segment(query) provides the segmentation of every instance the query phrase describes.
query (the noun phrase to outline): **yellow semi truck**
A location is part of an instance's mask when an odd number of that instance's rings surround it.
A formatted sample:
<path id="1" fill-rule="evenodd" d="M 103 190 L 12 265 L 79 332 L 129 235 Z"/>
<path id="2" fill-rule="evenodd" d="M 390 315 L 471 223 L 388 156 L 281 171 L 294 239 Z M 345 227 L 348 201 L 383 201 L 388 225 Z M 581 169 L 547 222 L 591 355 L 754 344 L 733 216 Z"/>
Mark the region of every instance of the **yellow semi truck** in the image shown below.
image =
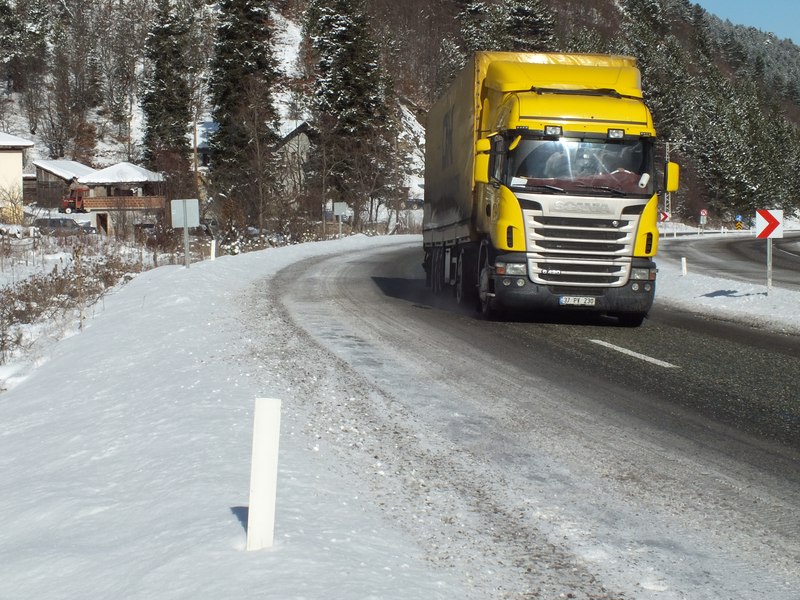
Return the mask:
<path id="1" fill-rule="evenodd" d="M 678 165 L 665 164 L 663 186 L 657 183 L 654 146 L 656 134 L 650 113 L 643 100 L 639 72 L 632 57 L 589 54 L 478 52 L 427 114 L 423 238 L 426 283 L 437 293 L 452 288 L 459 303 L 474 304 L 488 318 L 510 309 L 527 311 L 581 309 L 616 315 L 623 325 L 640 326 L 653 303 L 656 275 L 658 192 L 678 189 Z"/>

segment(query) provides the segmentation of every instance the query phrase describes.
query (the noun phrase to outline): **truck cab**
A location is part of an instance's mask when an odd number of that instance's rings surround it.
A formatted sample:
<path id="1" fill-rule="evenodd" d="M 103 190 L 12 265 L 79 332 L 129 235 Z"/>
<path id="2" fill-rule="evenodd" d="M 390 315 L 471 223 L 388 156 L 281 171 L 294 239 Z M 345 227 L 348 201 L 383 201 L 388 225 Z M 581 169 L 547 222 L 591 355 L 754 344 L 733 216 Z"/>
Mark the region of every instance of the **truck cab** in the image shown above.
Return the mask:
<path id="1" fill-rule="evenodd" d="M 536 54 L 491 52 L 477 54 L 429 115 L 429 138 L 426 144 L 426 220 L 423 224 L 423 240 L 432 288 L 455 285 L 457 298 L 469 300 L 476 291 L 478 307 L 486 316 L 511 309 L 534 311 L 583 309 L 615 315 L 626 325 L 640 325 L 650 308 L 655 294 L 659 178 L 656 173 L 654 125 L 642 96 L 639 71 L 631 57 L 576 54 Z M 670 163 L 665 167 L 667 192 L 677 189 L 678 166 Z M 464 164 L 474 167 L 464 174 Z"/>

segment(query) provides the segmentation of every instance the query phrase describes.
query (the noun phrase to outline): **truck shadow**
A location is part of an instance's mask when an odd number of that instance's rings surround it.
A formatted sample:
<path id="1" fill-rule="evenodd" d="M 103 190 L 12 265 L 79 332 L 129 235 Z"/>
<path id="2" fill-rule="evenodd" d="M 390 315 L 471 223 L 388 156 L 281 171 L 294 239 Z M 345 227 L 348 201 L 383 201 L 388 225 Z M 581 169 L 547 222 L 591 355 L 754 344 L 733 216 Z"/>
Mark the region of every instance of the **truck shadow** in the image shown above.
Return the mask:
<path id="1" fill-rule="evenodd" d="M 372 279 L 384 295 L 408 302 L 416 308 L 441 310 L 479 320 L 518 323 L 555 324 L 564 324 L 584 326 L 617 326 L 617 319 L 606 315 L 588 311 L 557 311 L 553 312 L 539 311 L 535 312 L 513 311 L 506 311 L 498 319 L 488 320 L 481 315 L 476 307 L 458 304 L 454 295 L 447 292 L 436 294 L 426 287 L 423 279 L 413 278 L 372 277 Z"/>
<path id="2" fill-rule="evenodd" d="M 439 295 L 434 294 L 426 287 L 423 279 L 412 278 L 372 277 L 372 279 L 384 295 L 406 301 L 419 308 L 433 309 L 431 308 L 444 309 L 449 308 L 451 304 L 457 307 L 455 300 L 443 294 Z"/>

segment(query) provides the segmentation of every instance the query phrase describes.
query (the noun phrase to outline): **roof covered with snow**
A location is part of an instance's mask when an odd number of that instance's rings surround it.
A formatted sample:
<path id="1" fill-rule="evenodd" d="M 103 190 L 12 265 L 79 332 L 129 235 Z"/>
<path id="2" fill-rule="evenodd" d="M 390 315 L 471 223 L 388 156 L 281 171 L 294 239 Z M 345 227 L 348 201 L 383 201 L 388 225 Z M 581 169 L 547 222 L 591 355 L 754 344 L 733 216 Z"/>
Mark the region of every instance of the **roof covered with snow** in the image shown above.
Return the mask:
<path id="1" fill-rule="evenodd" d="M 34 166 L 50 173 L 65 180 L 69 181 L 94 172 L 93 168 L 78 162 L 69 160 L 33 160 Z"/>
<path id="2" fill-rule="evenodd" d="M 163 175 L 133 164 L 128 162 L 122 162 L 83 176 L 78 179 L 79 183 L 90 185 L 131 184 L 139 184 L 149 182 L 159 182 L 163 181 Z"/>
<path id="3" fill-rule="evenodd" d="M 34 142 L 25 139 L 11 134 L 0 132 L 0 148 L 26 148 L 34 146 Z"/>

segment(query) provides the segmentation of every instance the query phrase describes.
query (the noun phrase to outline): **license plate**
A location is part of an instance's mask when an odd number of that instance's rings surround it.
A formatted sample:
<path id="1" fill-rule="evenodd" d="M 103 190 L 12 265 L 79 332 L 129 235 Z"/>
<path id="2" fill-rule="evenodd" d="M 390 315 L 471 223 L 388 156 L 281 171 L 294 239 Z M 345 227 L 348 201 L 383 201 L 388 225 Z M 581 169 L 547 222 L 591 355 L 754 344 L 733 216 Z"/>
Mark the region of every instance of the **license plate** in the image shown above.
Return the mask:
<path id="1" fill-rule="evenodd" d="M 564 296 L 559 298 L 560 305 L 565 306 L 595 306 L 596 297 L 568 296 Z"/>

